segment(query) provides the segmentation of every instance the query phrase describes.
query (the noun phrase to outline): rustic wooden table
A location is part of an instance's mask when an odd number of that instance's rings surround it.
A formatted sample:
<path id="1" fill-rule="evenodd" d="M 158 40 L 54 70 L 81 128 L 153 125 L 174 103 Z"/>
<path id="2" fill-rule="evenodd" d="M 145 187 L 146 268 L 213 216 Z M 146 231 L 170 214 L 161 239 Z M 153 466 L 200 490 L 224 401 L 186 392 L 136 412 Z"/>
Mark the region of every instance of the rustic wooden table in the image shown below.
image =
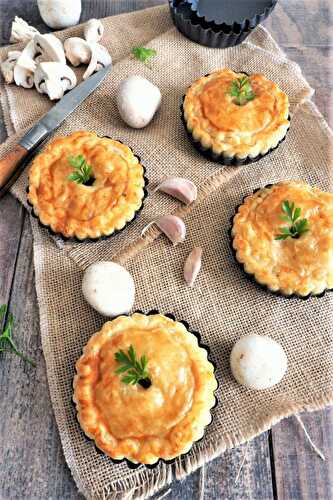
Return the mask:
<path id="1" fill-rule="evenodd" d="M 75 499 L 80 497 L 64 459 L 49 397 L 45 366 L 40 342 L 38 306 L 35 292 L 31 235 L 29 219 L 24 209 L 12 196 L 8 195 L 0 202 L 0 303 L 8 303 L 17 318 L 16 339 L 24 351 L 37 361 L 37 369 L 32 369 L 14 356 L 0 356 L 0 499 Z M 322 449 L 326 457 L 326 463 L 313 453 L 295 418 L 287 419 L 249 443 L 242 470 L 236 482 L 236 477 L 245 453 L 245 445 L 228 452 L 182 482 L 173 484 L 167 498 L 187 500 L 194 498 L 280 500 L 314 499 L 325 500 L 333 499 L 333 408 L 324 411 L 303 415 L 302 419 L 315 443 Z M 330 34 L 330 0 L 280 0 L 272 16 L 265 23 L 275 38 L 291 58 L 300 64 L 309 82 L 317 90 L 314 99 L 320 110 L 332 126 L 332 82 L 330 78 L 330 53 L 332 38 Z M 42 31 L 48 30 L 39 17 L 36 0 L 0 0 L 0 44 L 7 44 L 13 17 L 19 15 Z M 83 21 L 92 17 L 103 17 L 163 3 L 163 0 L 83 0 Z M 6 133 L 0 116 L 0 141 L 6 140 Z"/>

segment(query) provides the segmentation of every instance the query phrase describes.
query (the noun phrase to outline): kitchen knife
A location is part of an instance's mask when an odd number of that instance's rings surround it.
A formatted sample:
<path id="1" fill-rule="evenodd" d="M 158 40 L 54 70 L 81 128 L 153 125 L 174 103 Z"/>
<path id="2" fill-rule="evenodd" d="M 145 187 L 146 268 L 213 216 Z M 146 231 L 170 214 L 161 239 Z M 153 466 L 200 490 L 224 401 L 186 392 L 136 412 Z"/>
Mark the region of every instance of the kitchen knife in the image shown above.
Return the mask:
<path id="1" fill-rule="evenodd" d="M 84 99 L 90 95 L 93 91 L 103 80 L 111 68 L 111 65 L 100 70 L 65 95 L 58 103 L 53 106 L 51 110 L 42 117 L 41 120 L 28 131 L 5 157 L 0 160 L 0 198 L 7 192 L 10 186 L 17 177 L 21 166 L 25 164 L 24 160 L 28 159 L 33 151 L 46 139 L 48 135 L 58 127 L 77 107 Z"/>

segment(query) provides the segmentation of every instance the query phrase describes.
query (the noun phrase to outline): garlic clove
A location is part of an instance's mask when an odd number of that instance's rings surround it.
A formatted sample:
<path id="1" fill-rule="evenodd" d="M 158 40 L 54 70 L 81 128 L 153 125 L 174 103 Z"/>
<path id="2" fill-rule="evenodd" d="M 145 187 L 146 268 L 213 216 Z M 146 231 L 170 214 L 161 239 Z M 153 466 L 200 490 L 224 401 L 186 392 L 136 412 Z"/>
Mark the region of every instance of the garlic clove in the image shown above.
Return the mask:
<path id="1" fill-rule="evenodd" d="M 195 184 L 191 181 L 185 178 L 177 177 L 171 177 L 161 182 L 156 189 L 170 195 L 171 196 L 188 205 L 195 201 L 197 197 L 197 188 Z"/>
<path id="2" fill-rule="evenodd" d="M 174 245 L 181 243 L 185 240 L 186 234 L 186 227 L 182 219 L 177 216 L 173 215 L 165 215 L 155 221 L 150 222 L 142 231 L 141 236 L 143 237 L 146 231 L 154 224 L 161 230 Z"/>
<path id="3" fill-rule="evenodd" d="M 185 261 L 184 266 L 184 278 L 187 284 L 192 287 L 196 279 L 201 268 L 202 262 L 202 247 L 195 247 L 190 253 Z"/>

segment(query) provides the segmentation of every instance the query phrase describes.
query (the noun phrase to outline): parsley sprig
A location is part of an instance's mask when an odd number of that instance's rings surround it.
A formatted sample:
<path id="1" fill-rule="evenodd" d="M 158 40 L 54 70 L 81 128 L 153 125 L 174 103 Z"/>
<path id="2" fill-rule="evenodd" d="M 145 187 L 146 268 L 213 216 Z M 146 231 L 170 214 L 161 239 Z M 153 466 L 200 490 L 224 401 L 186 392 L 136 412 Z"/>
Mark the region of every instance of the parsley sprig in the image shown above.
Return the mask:
<path id="1" fill-rule="evenodd" d="M 248 76 L 244 76 L 237 79 L 233 81 L 230 88 L 229 93 L 233 98 L 234 96 L 234 101 L 237 105 L 242 106 L 247 102 L 253 100 L 256 96 L 252 89 L 250 81 Z"/>
<path id="2" fill-rule="evenodd" d="M 75 170 L 68 177 L 68 179 L 79 184 L 87 184 L 92 176 L 92 169 L 90 165 L 88 165 L 83 155 L 79 155 L 75 156 L 68 156 L 67 160 L 70 164 Z"/>
<path id="3" fill-rule="evenodd" d="M 12 335 L 14 324 L 14 317 L 12 313 L 8 313 L 8 318 L 1 335 L 0 336 L 0 353 L 11 352 L 18 356 L 33 366 L 36 366 L 34 362 L 29 358 L 19 351 L 12 337 Z M 4 319 L 7 312 L 7 306 L 4 304 L 0 306 L 0 326 Z"/>
<path id="4" fill-rule="evenodd" d="M 291 238 L 299 238 L 303 234 L 309 231 L 309 223 L 306 218 L 300 219 L 301 211 L 301 207 L 295 207 L 295 203 L 285 200 L 282 204 L 282 210 L 285 215 L 280 216 L 281 219 L 289 224 L 289 226 L 279 228 L 280 234 L 276 235 L 275 240 L 285 240 L 290 237 Z"/>
<path id="5" fill-rule="evenodd" d="M 157 53 L 155 49 L 148 48 L 142 47 L 135 47 L 132 49 L 132 53 L 134 57 L 145 64 L 151 69 L 150 60 L 157 55 Z"/>
<path id="6" fill-rule="evenodd" d="M 149 376 L 148 367 L 148 360 L 145 354 L 138 359 L 133 345 L 130 345 L 127 355 L 122 349 L 115 353 L 115 360 L 122 365 L 114 371 L 117 374 L 126 374 L 122 377 L 121 381 L 126 384 L 130 385 L 134 385 L 138 383 L 144 387 L 144 388 L 148 388 L 151 384 Z"/>

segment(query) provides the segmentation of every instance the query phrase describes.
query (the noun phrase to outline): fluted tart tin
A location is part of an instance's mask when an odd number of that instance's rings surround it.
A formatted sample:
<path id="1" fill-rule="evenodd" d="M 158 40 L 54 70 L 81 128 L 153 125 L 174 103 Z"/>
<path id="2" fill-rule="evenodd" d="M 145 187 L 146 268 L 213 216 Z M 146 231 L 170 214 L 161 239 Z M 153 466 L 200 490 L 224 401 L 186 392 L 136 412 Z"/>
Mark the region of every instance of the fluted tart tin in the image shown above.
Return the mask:
<path id="1" fill-rule="evenodd" d="M 174 23 L 178 30 L 188 38 L 197 43 L 214 48 L 225 48 L 237 45 L 244 41 L 257 25 L 264 21 L 270 14 L 278 1 L 276 0 L 169 0 L 169 5 L 172 18 Z"/>
<path id="2" fill-rule="evenodd" d="M 85 438 L 92 442 L 97 452 L 105 456 L 105 458 L 116 464 L 122 463 L 126 463 L 131 470 L 141 466 L 151 469 L 157 467 L 161 462 L 169 464 L 173 463 L 178 457 L 187 455 L 191 450 L 193 445 L 203 439 L 205 434 L 204 431 L 211 423 L 213 419 L 212 411 L 218 404 L 216 394 L 219 384 L 216 378 L 216 364 L 211 360 L 209 347 L 202 343 L 200 334 L 192 330 L 187 322 L 182 320 L 177 320 L 173 314 L 169 313 L 165 314 L 161 313 L 157 310 L 152 310 L 147 313 L 138 310 L 128 315 L 122 315 L 112 320 L 118 322 L 116 328 L 119 328 L 119 320 L 126 323 L 136 317 L 136 321 L 142 321 L 142 317 L 148 318 L 152 316 L 152 320 L 156 328 L 156 316 L 160 316 L 167 321 L 171 320 L 181 324 L 187 331 L 188 335 L 194 336 L 197 340 L 197 345 L 200 351 L 206 351 L 205 356 L 206 361 L 212 366 L 212 372 L 214 379 L 214 385 L 211 402 L 207 406 L 207 416 L 209 413 L 209 421 L 201 422 L 203 432 L 202 437 L 193 440 L 191 446 L 187 450 L 172 458 L 165 458 L 156 456 L 157 460 L 151 463 L 133 461 L 128 455 L 123 458 L 114 458 L 94 437 L 87 428 L 87 421 L 83 425 L 80 402 L 80 398 L 85 398 L 86 392 L 82 390 L 82 385 L 80 375 L 84 374 L 86 370 L 86 363 L 81 360 L 85 357 L 89 365 L 89 355 L 87 350 L 96 335 L 102 334 L 103 329 L 112 323 L 109 322 L 105 324 L 101 331 L 96 333 L 89 341 L 83 350 L 83 354 L 76 364 L 76 369 L 73 384 L 74 392 L 72 402 L 75 409 L 75 416 L 77 420 Z M 142 388 L 150 390 L 151 385 L 155 385 L 153 381 L 146 386 L 140 383 Z M 85 401 L 85 409 L 90 402 Z M 133 352 L 133 356 L 136 356 L 135 351 L 131 345 Z M 83 377 L 83 383 L 87 382 L 85 377 Z M 148 356 L 148 370 L 149 368 L 149 354 Z M 173 330 L 175 336 L 177 330 Z M 120 377 L 124 373 L 121 371 Z"/>
<path id="3" fill-rule="evenodd" d="M 230 225 L 228 231 L 228 241 L 229 245 L 234 261 L 239 268 L 244 274 L 247 280 L 257 287 L 257 288 L 281 298 L 291 300 L 289 299 L 307 300 L 311 298 L 319 299 L 325 296 L 325 294 L 329 292 L 333 292 L 333 288 L 327 288 L 322 292 L 318 294 L 310 293 L 306 295 L 301 295 L 297 293 L 292 293 L 287 295 L 280 290 L 273 290 L 267 285 L 262 283 L 257 280 L 255 274 L 247 271 L 244 263 L 240 261 L 237 257 L 237 252 L 234 246 L 234 239 L 233 230 L 235 218 L 239 212 L 245 201 L 249 197 L 249 193 L 248 195 L 243 196 L 241 204 L 237 205 L 233 214 L 230 219 Z M 269 189 L 273 188 L 276 184 L 268 184 L 261 188 L 259 187 L 252 191 L 251 195 L 254 195 L 264 189 Z"/>

